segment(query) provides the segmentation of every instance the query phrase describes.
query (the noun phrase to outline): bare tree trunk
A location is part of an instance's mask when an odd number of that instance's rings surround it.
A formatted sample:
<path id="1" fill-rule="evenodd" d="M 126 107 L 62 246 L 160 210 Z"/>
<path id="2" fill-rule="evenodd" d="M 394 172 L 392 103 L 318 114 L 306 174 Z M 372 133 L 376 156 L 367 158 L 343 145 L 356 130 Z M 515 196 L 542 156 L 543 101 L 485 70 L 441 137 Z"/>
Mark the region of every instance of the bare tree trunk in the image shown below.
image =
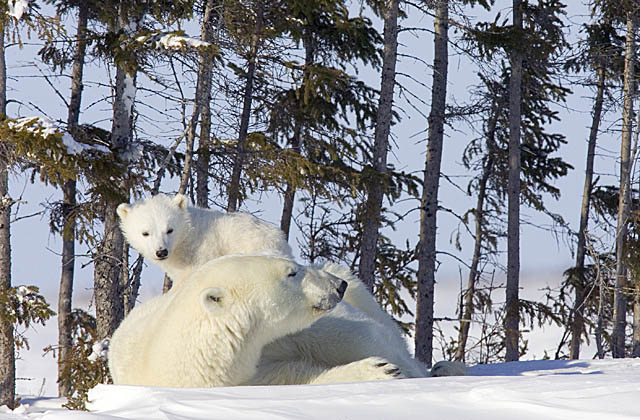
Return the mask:
<path id="1" fill-rule="evenodd" d="M 296 188 L 292 183 L 288 183 L 283 199 L 283 208 L 281 216 L 280 227 L 284 233 L 286 241 L 289 239 L 291 223 L 295 201 Z M 305 92 L 309 76 L 309 69 L 314 60 L 315 49 L 313 42 L 312 35 L 307 32 L 303 37 L 303 42 L 305 50 L 305 65 L 300 91 Z M 303 127 L 302 122 L 298 120 L 295 124 L 293 136 L 291 140 L 291 148 L 294 153 L 301 154 L 302 150 L 302 143 L 301 138 L 303 131 Z M 303 103 L 305 95 L 301 94 L 299 97 L 299 112 L 303 112 L 305 103 Z"/>
<path id="2" fill-rule="evenodd" d="M 191 171 L 193 152 L 194 148 L 196 127 L 199 116 L 194 112 L 190 125 L 186 140 L 185 157 L 181 175 L 178 193 L 182 194 L 186 194 L 187 188 L 189 185 L 191 178 Z M 199 115 L 200 107 L 196 104 L 197 112 Z M 196 102 L 198 101 L 198 97 L 196 97 Z"/>
<path id="3" fill-rule="evenodd" d="M 484 206 L 486 195 L 486 190 L 488 181 L 493 169 L 493 156 L 491 151 L 488 151 L 483 168 L 483 172 L 479 182 L 478 194 L 474 217 L 475 217 L 475 239 L 473 255 L 469 273 L 467 289 L 464 294 L 463 310 L 461 312 L 461 318 L 458 339 L 458 347 L 456 350 L 455 360 L 460 361 L 464 361 L 470 326 L 474 310 L 473 298 L 474 298 L 477 282 L 480 274 L 478 269 L 482 253 L 482 247 L 484 239 Z M 494 131 L 495 129 L 495 120 L 493 120 Z"/>
<path id="4" fill-rule="evenodd" d="M 244 162 L 246 150 L 246 143 L 252 105 L 254 83 L 258 51 L 260 47 L 263 22 L 263 9 L 259 4 L 257 12 L 255 31 L 252 37 L 251 47 L 250 51 L 245 89 L 243 97 L 243 108 L 241 118 L 235 157 L 230 181 L 228 189 L 228 198 L 227 211 L 232 212 L 236 211 L 240 205 L 240 179 Z"/>
<path id="5" fill-rule="evenodd" d="M 6 405 L 13 409 L 15 402 L 15 370 L 14 335 L 13 325 L 11 321 L 5 313 L 0 313 L 0 405 Z M 4 199 L 8 197 L 8 163 L 4 155 L 0 161 L 0 197 L 2 197 L 2 206 L 0 209 L 0 294 L 6 293 L 11 287 L 11 255 L 10 232 L 10 213 L 11 205 Z"/>
<path id="6" fill-rule="evenodd" d="M 76 180 L 67 180 L 62 187 L 63 195 L 62 213 L 64 224 L 62 239 L 61 274 L 58 305 L 58 392 L 60 396 L 71 397 L 70 383 L 62 379 L 71 353 L 72 341 L 72 317 L 71 319 L 75 255 L 75 237 L 76 221 L 74 210 L 76 203 Z M 68 111 L 67 128 L 72 135 L 76 135 L 78 125 L 83 86 L 83 74 L 86 45 L 86 32 L 88 17 L 88 6 L 85 1 L 78 4 L 78 16 L 76 40 L 76 49 L 73 61 L 71 95 Z"/>
<path id="7" fill-rule="evenodd" d="M 634 63 L 635 59 L 635 38 L 637 30 L 636 16 L 630 11 L 627 17 L 626 52 L 625 57 L 624 91 L 623 120 L 621 146 L 620 171 L 620 181 L 617 228 L 616 235 L 616 277 L 614 293 L 614 324 L 612 336 L 612 352 L 614 358 L 625 358 L 625 337 L 627 306 L 625 292 L 627 271 L 624 262 L 627 227 L 629 215 L 630 191 L 630 155 L 633 120 L 633 90 L 635 83 Z"/>
<path id="8" fill-rule="evenodd" d="M 203 108 L 201 119 L 200 134 L 197 153 L 198 157 L 196 163 L 196 206 L 203 208 L 209 208 L 209 189 L 208 185 L 209 179 L 209 168 L 211 152 L 210 153 L 211 142 L 210 137 L 211 123 L 210 92 Z"/>
<path id="9" fill-rule="evenodd" d="M 105 204 L 104 225 L 104 234 L 94 264 L 94 294 L 96 306 L 97 337 L 101 340 L 111 336 L 124 316 L 124 304 L 121 277 L 123 266 L 124 238 L 120 229 L 116 209 L 120 202 L 112 200 Z M 116 70 L 115 91 L 113 106 L 113 117 L 111 133 L 111 145 L 113 153 L 117 155 L 128 148 L 132 138 L 133 112 L 133 106 L 135 98 L 135 75 L 128 74 L 125 68 L 119 65 Z M 125 15 L 125 9 L 121 6 L 119 21 L 119 28 L 129 28 L 137 25 L 137 21 Z"/>
<path id="10" fill-rule="evenodd" d="M 119 226 L 116 214 L 117 203 L 109 203 L 106 207 L 104 218 L 104 236 L 95 261 L 94 278 L 94 294 L 96 305 L 97 338 L 101 340 L 111 336 L 124 316 L 124 310 L 120 278 L 123 266 L 122 261 L 124 242 Z"/>
<path id="11" fill-rule="evenodd" d="M 11 287 L 11 253 L 10 230 L 10 201 L 8 193 L 8 179 L 9 163 L 6 155 L 3 152 L 0 156 L 0 197 L 2 201 L 0 208 L 0 294 L 6 293 Z M 6 405 L 11 409 L 15 407 L 15 362 L 13 325 L 4 311 L 0 311 L 0 406 Z M 4 26 L 0 24 L 0 120 L 6 119 L 6 92 L 7 88 L 6 83 L 7 78 L 6 71 L 4 35 Z"/>
<path id="12" fill-rule="evenodd" d="M 295 203 L 296 188 L 289 182 L 283 198 L 283 208 L 281 216 L 280 228 L 284 233 L 285 239 L 288 241 L 290 233 L 290 229 L 293 212 L 293 208 Z M 299 150 L 299 147 L 293 149 L 295 150 Z"/>
<path id="13" fill-rule="evenodd" d="M 595 339 L 597 351 L 597 356 L 599 359 L 603 359 L 605 355 L 603 343 L 604 321 L 604 302 L 606 297 L 605 290 L 605 281 L 601 273 L 598 273 L 597 279 L 599 286 L 599 299 L 597 317 L 595 332 Z"/>
<path id="14" fill-rule="evenodd" d="M 295 202 L 296 188 L 292 183 L 288 183 L 283 199 L 283 208 L 281 216 L 280 228 L 284 233 L 286 241 L 289 239 L 291 222 L 293 214 L 293 210 Z M 294 129 L 294 134 L 291 141 L 292 149 L 295 153 L 300 154 L 301 150 L 300 138 L 302 129 L 301 125 L 298 121 Z"/>
<path id="15" fill-rule="evenodd" d="M 392 112 L 397 58 L 397 38 L 398 30 L 397 25 L 399 6 L 399 0 L 388 0 L 383 11 L 384 23 L 384 42 L 380 97 L 376 120 L 375 136 L 372 165 L 374 170 L 380 176 L 372 177 L 367 184 L 368 195 L 365 210 L 366 215 L 363 228 L 361 244 L 361 253 L 359 265 L 359 277 L 371 292 L 375 281 L 375 273 L 380 217 L 383 198 L 383 187 L 385 176 L 387 172 L 387 156 L 389 145 L 390 128 L 393 116 Z"/>
<path id="16" fill-rule="evenodd" d="M 201 92 L 203 96 L 201 98 L 201 118 L 198 157 L 196 164 L 196 173 L 197 177 L 196 186 L 196 203 L 198 207 L 208 208 L 209 188 L 208 189 L 210 156 L 211 111 L 210 103 L 211 99 L 211 87 L 213 64 L 213 57 L 208 53 L 203 53 L 200 57 L 198 80 L 201 85 Z M 216 3 L 212 0 L 207 0 L 201 31 L 201 37 L 204 41 L 212 43 L 215 37 L 215 29 L 217 22 L 217 16 L 214 9 Z"/>
<path id="17" fill-rule="evenodd" d="M 633 315 L 633 326 L 632 349 L 632 353 L 631 357 L 635 358 L 640 357 L 640 285 L 637 279 L 636 281 L 634 298 Z"/>
<path id="18" fill-rule="evenodd" d="M 585 288 L 584 267 L 586 251 L 586 235 L 588 224 L 591 194 L 593 180 L 594 166 L 595 150 L 603 105 L 606 75 L 604 70 L 601 66 L 597 71 L 597 92 L 593 112 L 592 123 L 589 136 L 586 162 L 585 177 L 579 229 L 577 233 L 578 238 L 576 254 L 576 277 L 573 279 L 575 291 L 575 298 L 571 328 L 570 359 L 579 359 L 580 355 L 581 336 L 584 329 L 584 308 Z"/>
<path id="19" fill-rule="evenodd" d="M 189 131 L 187 135 L 186 141 L 184 165 L 182 169 L 178 193 L 182 194 L 186 194 L 187 189 L 189 185 L 191 178 L 191 170 L 194 146 L 195 142 L 195 134 L 197 121 L 193 120 L 198 117 L 194 115 L 190 125 Z"/>
<path id="20" fill-rule="evenodd" d="M 441 0 L 437 2 L 434 22 L 434 63 L 431 108 L 428 120 L 428 142 L 421 202 L 420 223 L 420 240 L 418 246 L 417 305 L 416 310 L 415 357 L 430 367 L 432 363 L 433 343 L 433 316 L 436 252 L 436 236 L 439 180 L 441 164 L 444 130 L 444 119 L 446 100 L 446 91 L 448 64 L 448 0 Z"/>
<path id="21" fill-rule="evenodd" d="M 509 116 L 509 168 L 508 191 L 508 251 L 506 297 L 506 313 L 504 322 L 505 332 L 506 361 L 515 361 L 519 359 L 519 281 L 520 261 L 519 257 L 520 229 L 519 219 L 520 209 L 520 143 L 521 109 L 522 59 L 522 53 L 515 48 L 510 55 L 511 66 Z M 522 31 L 522 9 L 520 0 L 513 0 L 513 26 L 516 31 Z"/>

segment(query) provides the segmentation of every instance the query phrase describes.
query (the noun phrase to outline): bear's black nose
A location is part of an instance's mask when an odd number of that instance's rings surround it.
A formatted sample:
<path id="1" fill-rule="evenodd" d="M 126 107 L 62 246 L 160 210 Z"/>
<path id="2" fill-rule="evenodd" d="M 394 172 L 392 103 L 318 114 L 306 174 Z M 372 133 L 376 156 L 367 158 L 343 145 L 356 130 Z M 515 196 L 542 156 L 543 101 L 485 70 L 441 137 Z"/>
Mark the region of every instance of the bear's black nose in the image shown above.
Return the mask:
<path id="1" fill-rule="evenodd" d="M 342 299 L 347 288 L 348 284 L 346 281 L 342 281 L 340 285 L 337 289 L 337 293 L 338 292 L 341 299 Z"/>
<path id="2" fill-rule="evenodd" d="M 156 257 L 162 259 L 166 258 L 168 255 L 168 250 L 166 249 L 160 249 L 156 251 Z"/>

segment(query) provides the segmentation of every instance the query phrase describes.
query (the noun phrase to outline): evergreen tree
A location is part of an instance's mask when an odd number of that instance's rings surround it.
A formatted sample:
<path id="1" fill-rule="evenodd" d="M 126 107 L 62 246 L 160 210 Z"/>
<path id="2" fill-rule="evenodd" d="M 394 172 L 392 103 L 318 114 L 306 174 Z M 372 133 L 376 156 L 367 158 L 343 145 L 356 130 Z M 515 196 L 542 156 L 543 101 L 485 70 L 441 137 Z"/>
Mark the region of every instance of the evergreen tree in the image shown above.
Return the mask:
<path id="1" fill-rule="evenodd" d="M 587 236 L 591 203 L 592 199 L 595 153 L 600 123 L 602 118 L 605 95 L 610 89 L 607 85 L 607 81 L 618 79 L 620 62 L 616 57 L 622 57 L 621 40 L 611 22 L 610 18 L 601 15 L 598 22 L 584 27 L 587 37 L 578 55 L 568 61 L 567 67 L 577 71 L 588 70 L 595 73 L 595 82 L 596 94 L 593 105 L 592 120 L 588 141 L 583 196 L 580 214 L 580 222 L 577 234 L 576 257 L 576 264 L 574 268 L 567 270 L 567 282 L 574 290 L 574 298 L 572 314 L 568 321 L 571 331 L 570 358 L 577 360 L 580 356 L 580 348 L 582 337 L 586 333 L 585 326 L 586 293 L 595 286 L 587 274 L 587 267 L 585 263 L 587 251 Z"/>
<path id="2" fill-rule="evenodd" d="M 480 23 L 467 35 L 480 54 L 482 67 L 489 65 L 480 75 L 482 84 L 476 92 L 477 99 L 470 112 L 475 117 L 479 116 L 484 121 L 482 135 L 467 146 L 463 158 L 465 167 L 481 171 L 468 186 L 469 193 L 475 192 L 477 196 L 476 206 L 470 212 L 475 218 L 474 250 L 471 261 L 467 288 L 463 293 L 460 315 L 461 320 L 456 355 L 457 360 L 464 360 L 468 335 L 469 323 L 473 318 L 474 306 L 484 306 L 491 297 L 479 291 L 483 265 L 491 262 L 496 263 L 498 240 L 505 236 L 503 224 L 505 201 L 509 195 L 509 152 L 514 150 L 508 145 L 513 130 L 510 124 L 510 107 L 512 68 L 499 58 L 501 50 L 508 54 L 513 26 L 500 26 L 496 20 L 492 23 Z M 566 175 L 571 166 L 560 158 L 552 156 L 565 142 L 564 136 L 546 131 L 545 125 L 558 118 L 551 105 L 564 99 L 570 91 L 559 83 L 564 70 L 557 64 L 557 58 L 566 46 L 559 17 L 562 13 L 563 5 L 555 1 L 523 5 L 523 22 L 528 34 L 537 34 L 526 42 L 537 44 L 537 49 L 528 49 L 523 56 L 524 63 L 519 94 L 520 100 L 521 121 L 519 130 L 521 142 L 519 202 L 546 213 L 557 223 L 562 224 L 561 218 L 547 211 L 543 201 L 543 193 L 558 199 L 560 192 L 553 184 L 553 180 Z M 523 323 L 531 305 L 521 300 L 518 315 Z M 537 305 L 541 312 L 548 312 L 543 306 Z M 467 223 L 468 214 L 462 218 Z M 522 349 L 518 345 L 518 354 Z"/>
<path id="3" fill-rule="evenodd" d="M 637 25 L 638 14 L 636 10 L 628 10 L 627 15 L 627 23 L 625 49 L 624 94 L 620 167 L 620 181 L 616 241 L 616 278 L 614 294 L 614 326 L 612 336 L 612 351 L 614 359 L 625 357 L 625 338 L 627 307 L 627 300 L 625 290 L 627 286 L 627 276 L 624 255 L 627 239 L 627 226 L 629 222 L 630 208 L 630 199 L 631 139 L 633 127 L 633 99 L 635 87 L 635 65 Z"/>

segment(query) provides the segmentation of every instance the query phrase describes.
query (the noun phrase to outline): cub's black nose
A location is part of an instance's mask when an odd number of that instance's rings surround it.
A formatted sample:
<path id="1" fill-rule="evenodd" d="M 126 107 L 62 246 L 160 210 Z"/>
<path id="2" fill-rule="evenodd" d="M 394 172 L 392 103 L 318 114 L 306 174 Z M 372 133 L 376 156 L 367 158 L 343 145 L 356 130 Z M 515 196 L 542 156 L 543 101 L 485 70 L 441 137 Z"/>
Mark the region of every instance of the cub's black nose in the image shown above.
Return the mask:
<path id="1" fill-rule="evenodd" d="M 168 255 L 168 250 L 166 249 L 159 249 L 161 250 L 157 250 L 156 253 L 155 252 L 157 258 L 163 259 L 167 257 Z"/>
<path id="2" fill-rule="evenodd" d="M 337 289 L 338 292 L 341 299 L 342 299 L 347 288 L 348 284 L 346 281 L 342 281 L 340 285 Z"/>

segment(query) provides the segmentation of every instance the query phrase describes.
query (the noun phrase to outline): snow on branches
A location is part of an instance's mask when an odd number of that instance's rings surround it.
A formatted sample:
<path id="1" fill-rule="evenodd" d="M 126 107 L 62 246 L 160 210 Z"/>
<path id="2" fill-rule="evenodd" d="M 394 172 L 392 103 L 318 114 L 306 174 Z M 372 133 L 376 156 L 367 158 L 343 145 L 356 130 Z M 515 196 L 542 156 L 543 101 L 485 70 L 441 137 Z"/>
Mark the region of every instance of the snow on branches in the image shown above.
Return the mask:
<path id="1" fill-rule="evenodd" d="M 8 10 L 7 14 L 12 17 L 19 21 L 28 7 L 29 0 L 8 0 Z"/>
<path id="2" fill-rule="evenodd" d="M 218 47 L 211 43 L 187 36 L 174 32 L 169 33 L 164 32 L 141 35 L 135 38 L 136 42 L 157 50 L 180 51 L 184 52 L 191 50 L 199 51 L 205 49 L 214 50 L 211 52 L 218 53 Z"/>

